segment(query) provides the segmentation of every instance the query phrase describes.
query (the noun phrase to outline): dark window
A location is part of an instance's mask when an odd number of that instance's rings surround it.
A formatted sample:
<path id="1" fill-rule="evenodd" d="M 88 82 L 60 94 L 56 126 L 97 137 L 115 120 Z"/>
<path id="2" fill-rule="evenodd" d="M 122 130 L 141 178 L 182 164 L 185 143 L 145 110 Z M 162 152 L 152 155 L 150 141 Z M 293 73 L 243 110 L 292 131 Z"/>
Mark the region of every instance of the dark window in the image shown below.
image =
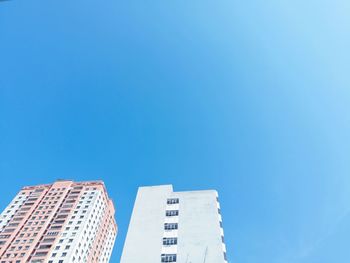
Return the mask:
<path id="1" fill-rule="evenodd" d="M 161 257 L 161 262 L 176 262 L 176 254 L 162 254 Z"/>
<path id="2" fill-rule="evenodd" d="M 176 223 L 165 223 L 164 225 L 164 229 L 167 230 L 174 230 L 178 229 L 178 224 Z"/>
<path id="3" fill-rule="evenodd" d="M 177 243 L 177 238 L 163 238 L 163 245 L 176 245 Z"/>
<path id="4" fill-rule="evenodd" d="M 179 198 L 169 198 L 171 199 L 167 199 L 167 204 L 178 204 L 179 202 Z"/>
<path id="5" fill-rule="evenodd" d="M 179 215 L 179 211 L 177 210 L 167 210 L 166 212 L 166 216 L 178 216 Z"/>

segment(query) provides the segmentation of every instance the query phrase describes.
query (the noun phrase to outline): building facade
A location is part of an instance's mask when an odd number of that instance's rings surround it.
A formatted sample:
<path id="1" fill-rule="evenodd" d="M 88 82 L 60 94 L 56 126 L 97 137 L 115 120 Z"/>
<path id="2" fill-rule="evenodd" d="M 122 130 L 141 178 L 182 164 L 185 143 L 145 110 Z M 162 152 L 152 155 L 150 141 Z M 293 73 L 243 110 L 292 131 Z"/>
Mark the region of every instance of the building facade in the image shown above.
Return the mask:
<path id="1" fill-rule="evenodd" d="M 24 187 L 20 191 L 10 203 L 0 216 L 0 263 L 102 263 L 109 262 L 117 232 L 117 227 L 114 216 L 115 211 L 113 203 L 109 198 L 105 187 L 102 181 L 80 182 L 75 182 L 67 180 L 61 180 L 52 184 Z"/>
<path id="2" fill-rule="evenodd" d="M 227 263 L 226 252 L 220 207 L 217 192 L 212 190 L 206 191 L 174 192 L 171 185 L 163 185 L 165 186 L 140 187 L 138 191 L 121 259 L 121 263 L 134 263 L 138 262 L 147 263 L 167 262 L 190 263 Z"/>

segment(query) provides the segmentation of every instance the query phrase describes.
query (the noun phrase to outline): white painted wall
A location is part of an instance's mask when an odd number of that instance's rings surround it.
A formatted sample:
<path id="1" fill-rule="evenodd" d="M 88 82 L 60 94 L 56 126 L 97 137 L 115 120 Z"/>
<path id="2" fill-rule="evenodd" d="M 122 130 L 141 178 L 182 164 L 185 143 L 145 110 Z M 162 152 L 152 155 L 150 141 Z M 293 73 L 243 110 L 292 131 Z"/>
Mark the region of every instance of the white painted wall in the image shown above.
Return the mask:
<path id="1" fill-rule="evenodd" d="M 177 262 L 190 263 L 222 263 L 226 262 L 224 258 L 223 243 L 222 243 L 220 223 L 220 216 L 218 212 L 217 198 L 217 191 L 194 191 L 192 192 L 182 192 L 174 193 L 174 195 L 180 199 L 180 206 L 178 238 L 178 251 Z"/>
<path id="2" fill-rule="evenodd" d="M 162 241 L 164 230 L 166 199 L 172 192 L 172 186 L 168 185 L 166 186 L 140 187 L 138 191 L 128 231 L 120 263 L 155 263 L 160 262 L 160 258 L 162 246 Z"/>

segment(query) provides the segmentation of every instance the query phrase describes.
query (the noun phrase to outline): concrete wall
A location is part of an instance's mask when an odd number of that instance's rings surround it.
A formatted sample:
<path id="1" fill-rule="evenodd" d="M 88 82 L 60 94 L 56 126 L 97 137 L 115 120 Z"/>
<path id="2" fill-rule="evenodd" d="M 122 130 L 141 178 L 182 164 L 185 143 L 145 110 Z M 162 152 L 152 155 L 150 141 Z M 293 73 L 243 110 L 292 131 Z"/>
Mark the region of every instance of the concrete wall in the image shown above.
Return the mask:
<path id="1" fill-rule="evenodd" d="M 121 263 L 155 263 L 160 262 L 160 256 L 162 244 L 164 219 L 165 215 L 164 215 L 167 197 L 172 193 L 172 186 L 168 186 L 140 187 L 138 191 L 125 243 L 121 259 Z"/>
<path id="2" fill-rule="evenodd" d="M 216 191 L 195 191 L 193 192 L 185 192 L 175 193 L 174 196 L 179 197 L 180 201 L 179 227 L 178 234 L 178 251 L 177 262 L 186 263 L 224 263 L 223 245 L 221 237 L 220 222 L 217 203 L 216 199 L 217 195 Z"/>

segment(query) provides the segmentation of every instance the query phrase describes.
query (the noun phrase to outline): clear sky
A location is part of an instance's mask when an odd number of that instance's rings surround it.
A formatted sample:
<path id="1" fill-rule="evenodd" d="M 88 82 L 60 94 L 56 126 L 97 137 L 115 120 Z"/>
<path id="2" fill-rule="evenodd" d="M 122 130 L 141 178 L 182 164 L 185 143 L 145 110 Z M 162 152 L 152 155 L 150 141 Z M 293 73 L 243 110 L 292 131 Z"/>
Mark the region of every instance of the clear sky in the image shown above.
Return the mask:
<path id="1" fill-rule="evenodd" d="M 111 262 L 119 262 L 121 252 L 137 188 L 141 185 L 172 184 L 176 190 L 217 189 L 220 195 L 229 261 L 237 263 L 311 263 L 350 262 L 350 0 L 270 0 L 155 0 L 149 1 L 127 0 L 13 0 L 0 2 L 0 205 L 2 210 L 23 185 L 49 183 L 58 178 L 80 180 L 103 179 L 116 205 L 119 233 Z"/>

